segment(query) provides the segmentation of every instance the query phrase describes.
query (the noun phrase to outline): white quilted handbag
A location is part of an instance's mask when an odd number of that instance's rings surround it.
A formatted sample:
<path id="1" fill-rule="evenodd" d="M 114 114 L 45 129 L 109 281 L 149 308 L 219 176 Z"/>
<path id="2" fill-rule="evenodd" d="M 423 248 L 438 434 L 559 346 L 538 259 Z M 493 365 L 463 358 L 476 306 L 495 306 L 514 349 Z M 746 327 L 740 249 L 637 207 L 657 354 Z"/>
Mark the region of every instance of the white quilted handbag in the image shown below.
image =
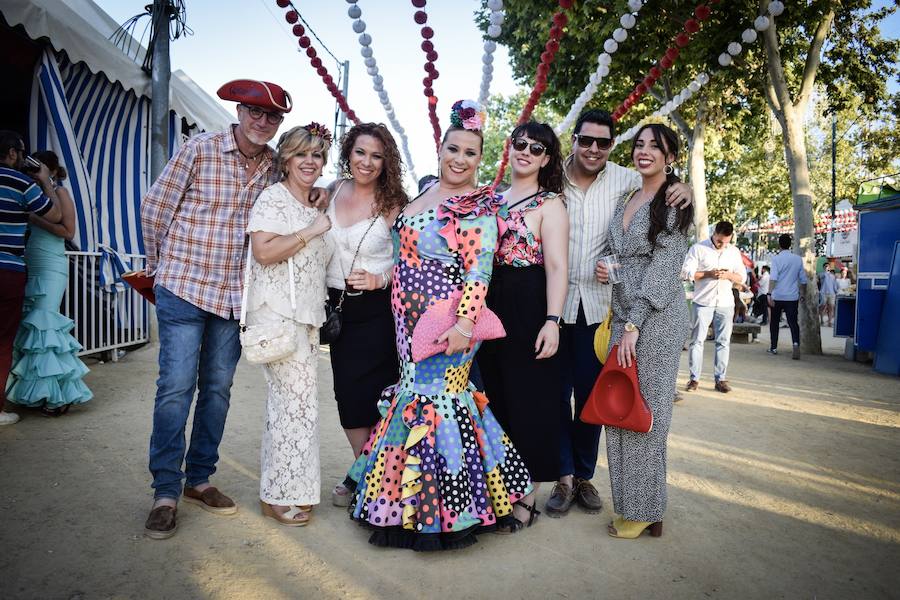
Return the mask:
<path id="1" fill-rule="evenodd" d="M 240 319 L 240 340 L 246 360 L 253 364 L 262 364 L 278 362 L 286 358 L 296 351 L 297 344 L 296 328 L 293 321 L 288 319 L 252 325 L 246 325 L 247 299 L 249 295 L 249 290 L 251 267 L 251 246 L 248 241 L 248 252 L 246 260 Z M 293 257 L 287 259 L 288 265 L 289 289 L 292 313 L 296 310 L 296 299 L 294 285 L 294 270 Z"/>

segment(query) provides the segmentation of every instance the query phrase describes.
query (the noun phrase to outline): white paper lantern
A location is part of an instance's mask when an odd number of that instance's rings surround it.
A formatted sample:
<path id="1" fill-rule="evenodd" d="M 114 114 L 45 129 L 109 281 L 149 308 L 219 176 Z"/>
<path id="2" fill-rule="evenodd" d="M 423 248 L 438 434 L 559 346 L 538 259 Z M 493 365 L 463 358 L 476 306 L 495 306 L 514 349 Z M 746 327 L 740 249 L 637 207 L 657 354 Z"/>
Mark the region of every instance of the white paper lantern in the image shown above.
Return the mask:
<path id="1" fill-rule="evenodd" d="M 693 81 L 689 83 L 688 87 L 691 91 L 695 93 L 698 92 L 701 86 L 697 81 Z"/>
<path id="2" fill-rule="evenodd" d="M 501 10 L 503 8 L 503 4 L 502 0 L 488 0 L 487 5 L 488 8 L 493 11 Z"/>
<path id="3" fill-rule="evenodd" d="M 615 41 L 619 43 L 623 42 L 627 39 L 628 35 L 627 31 L 622 28 L 618 28 L 614 30 L 612 37 Z"/>
<path id="4" fill-rule="evenodd" d="M 726 53 L 721 53 L 718 58 L 718 61 L 721 66 L 726 67 L 732 63 L 732 56 Z"/>
<path id="5" fill-rule="evenodd" d="M 631 13 L 625 13 L 620 19 L 620 23 L 622 27 L 626 29 L 630 29 L 634 27 L 636 23 L 636 18 Z"/>
<path id="6" fill-rule="evenodd" d="M 370 47 L 366 46 L 361 48 L 360 52 L 363 57 L 366 58 L 373 56 L 373 51 Z"/>
<path id="7" fill-rule="evenodd" d="M 753 29 L 748 28 L 742 32 L 742 41 L 747 44 L 751 44 L 756 41 L 757 37 L 758 37 L 757 32 Z"/>
<path id="8" fill-rule="evenodd" d="M 376 92 L 380 92 L 383 91 L 383 85 L 375 83 L 373 83 L 373 88 Z"/>
<path id="9" fill-rule="evenodd" d="M 607 39 L 604 44 L 604 49 L 606 53 L 611 54 L 615 53 L 618 48 L 618 44 L 615 40 L 611 39 Z"/>
<path id="10" fill-rule="evenodd" d="M 503 24 L 505 16 L 503 12 L 497 11 L 492 12 L 489 18 L 489 22 L 491 25 L 495 25 L 499 26 Z"/>
<path id="11" fill-rule="evenodd" d="M 680 96 L 682 97 L 683 101 L 685 101 L 693 96 L 693 92 L 688 88 L 686 89 L 685 89 L 680 92 Z"/>
<path id="12" fill-rule="evenodd" d="M 498 37 L 501 33 L 501 27 L 496 25 L 490 25 L 487 30 L 487 36 L 494 38 Z"/>
<path id="13" fill-rule="evenodd" d="M 371 67 L 367 68 L 367 72 L 370 76 L 374 76 L 378 74 L 378 68 L 376 65 L 375 67 Z"/>
<path id="14" fill-rule="evenodd" d="M 357 0 L 346 0 L 348 4 L 356 4 Z"/>
<path id="15" fill-rule="evenodd" d="M 485 64 L 492 64 L 494 58 L 492 54 L 486 54 L 482 56 L 482 62 Z"/>
<path id="16" fill-rule="evenodd" d="M 381 75 L 377 75 L 373 77 L 373 83 L 377 85 L 383 85 L 383 78 Z"/>
<path id="17" fill-rule="evenodd" d="M 493 72 L 493 66 L 491 65 L 483 65 L 482 70 L 483 73 L 490 74 Z"/>
<path id="18" fill-rule="evenodd" d="M 732 56 L 736 56 L 740 54 L 742 50 L 742 48 L 740 44 L 736 42 L 730 42 L 727 48 L 728 53 Z"/>
<path id="19" fill-rule="evenodd" d="M 697 81 L 701 83 L 701 85 L 705 85 L 709 82 L 710 78 L 708 74 L 704 72 L 701 72 L 701 73 L 697 75 Z"/>
<path id="20" fill-rule="evenodd" d="M 604 65 L 608 66 L 612 63 L 612 58 L 610 54 L 606 53 L 603 53 L 599 55 L 597 60 L 599 65 Z"/>
<path id="21" fill-rule="evenodd" d="M 629 0 L 628 5 L 631 12 L 638 12 L 642 8 L 643 4 L 642 0 Z"/>
<path id="22" fill-rule="evenodd" d="M 611 68 L 607 65 L 600 65 L 597 70 L 597 73 L 602 77 L 606 77 L 609 73 Z"/>
<path id="23" fill-rule="evenodd" d="M 352 25 L 352 27 L 355 33 L 361 33 L 365 31 L 366 25 L 364 21 L 360 20 L 356 20 Z"/>
<path id="24" fill-rule="evenodd" d="M 355 4 L 352 4 L 348 10 L 348 16 L 352 19 L 359 19 L 362 13 L 361 9 Z"/>
<path id="25" fill-rule="evenodd" d="M 775 16 L 779 16 L 783 12 L 785 8 L 783 2 L 777 0 L 773 0 L 768 7 L 768 11 L 770 15 Z"/>
<path id="26" fill-rule="evenodd" d="M 755 19 L 754 24 L 754 28 L 758 31 L 763 31 L 767 30 L 770 24 L 769 18 L 765 16 L 760 16 Z"/>
<path id="27" fill-rule="evenodd" d="M 372 67 L 376 66 L 376 61 L 374 57 L 370 57 L 363 60 L 364 64 L 368 67 Z"/>
<path id="28" fill-rule="evenodd" d="M 592 73 L 589 79 L 590 84 L 596 85 L 602 77 L 596 72 L 595 72 L 593 73 Z"/>
<path id="29" fill-rule="evenodd" d="M 371 45 L 372 39 L 370 35 L 366 33 L 361 34 L 358 39 L 361 46 L 367 47 Z"/>
<path id="30" fill-rule="evenodd" d="M 496 49 L 497 45 L 496 42 L 492 41 L 486 41 L 483 46 L 486 53 L 493 53 Z"/>

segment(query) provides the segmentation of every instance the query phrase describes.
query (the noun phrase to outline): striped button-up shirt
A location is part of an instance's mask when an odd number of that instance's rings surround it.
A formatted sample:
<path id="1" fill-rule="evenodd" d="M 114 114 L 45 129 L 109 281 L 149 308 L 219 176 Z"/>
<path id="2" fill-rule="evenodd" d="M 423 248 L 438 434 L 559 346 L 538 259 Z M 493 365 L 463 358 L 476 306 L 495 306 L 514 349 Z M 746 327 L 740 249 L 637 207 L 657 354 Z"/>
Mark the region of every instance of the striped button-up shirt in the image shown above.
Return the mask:
<path id="1" fill-rule="evenodd" d="M 595 324 L 604 320 L 610 307 L 611 295 L 611 286 L 597 282 L 594 272 L 597 260 L 610 252 L 608 241 L 608 231 L 617 203 L 623 200 L 628 193 L 640 187 L 641 182 L 640 175 L 634 170 L 609 162 L 585 192 L 570 179 L 568 174 L 572 166 L 573 157 L 569 156 L 564 165 L 565 181 L 565 195 L 569 219 L 569 234 L 568 291 L 562 317 L 566 323 L 576 323 L 579 304 L 583 309 L 588 324 Z"/>
<path id="2" fill-rule="evenodd" d="M 179 297 L 204 310 L 223 318 L 237 318 L 240 311 L 243 269 L 246 256 L 245 232 L 250 209 L 261 191 L 276 180 L 271 147 L 264 150 L 260 163 L 250 180 L 246 182 L 233 127 L 223 131 L 198 135 L 187 141 L 169 162 L 144 199 L 141 208 L 141 218 L 148 271 L 156 276 L 155 282 Z"/>
<path id="3" fill-rule="evenodd" d="M 25 174 L 5 166 L 0 166 L 0 269 L 23 272 L 26 270 L 24 258 L 25 236 L 29 224 L 28 213 L 43 215 L 53 208 L 49 198 L 44 195 L 38 184 Z"/>

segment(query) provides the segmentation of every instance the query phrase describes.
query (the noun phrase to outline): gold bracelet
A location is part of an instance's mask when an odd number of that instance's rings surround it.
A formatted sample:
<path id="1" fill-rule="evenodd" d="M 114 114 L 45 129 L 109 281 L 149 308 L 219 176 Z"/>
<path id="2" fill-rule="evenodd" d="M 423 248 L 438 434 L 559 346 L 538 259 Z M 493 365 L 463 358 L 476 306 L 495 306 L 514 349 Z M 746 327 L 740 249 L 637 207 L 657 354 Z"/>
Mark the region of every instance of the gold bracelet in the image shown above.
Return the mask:
<path id="1" fill-rule="evenodd" d="M 301 245 L 301 249 L 307 245 L 307 241 L 298 233 L 300 232 L 293 232 L 293 236 L 299 241 Z"/>

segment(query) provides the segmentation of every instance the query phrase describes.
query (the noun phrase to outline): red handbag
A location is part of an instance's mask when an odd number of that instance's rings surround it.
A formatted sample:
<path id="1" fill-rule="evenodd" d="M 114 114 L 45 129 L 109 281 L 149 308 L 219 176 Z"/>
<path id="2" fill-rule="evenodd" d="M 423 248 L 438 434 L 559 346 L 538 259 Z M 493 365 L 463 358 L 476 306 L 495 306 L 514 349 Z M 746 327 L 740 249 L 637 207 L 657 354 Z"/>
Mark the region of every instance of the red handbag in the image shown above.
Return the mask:
<path id="1" fill-rule="evenodd" d="M 598 377 L 579 417 L 583 422 L 598 425 L 606 425 L 643 433 L 651 432 L 653 424 L 653 415 L 640 392 L 636 363 L 632 360 L 632 366 L 627 368 L 618 363 L 618 343 L 612 347 L 601 373 Z"/>

